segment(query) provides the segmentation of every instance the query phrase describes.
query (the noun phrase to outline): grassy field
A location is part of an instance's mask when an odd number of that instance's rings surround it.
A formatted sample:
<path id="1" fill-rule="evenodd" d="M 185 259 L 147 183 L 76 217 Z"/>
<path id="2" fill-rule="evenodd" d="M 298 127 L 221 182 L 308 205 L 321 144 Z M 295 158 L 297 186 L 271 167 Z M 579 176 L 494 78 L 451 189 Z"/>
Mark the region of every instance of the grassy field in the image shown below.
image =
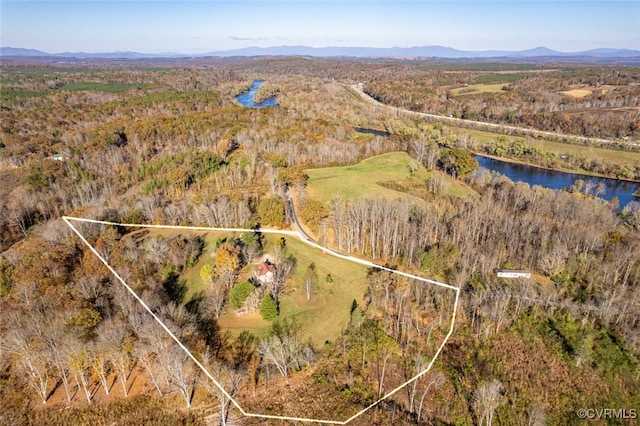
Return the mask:
<path id="1" fill-rule="evenodd" d="M 311 340 L 317 347 L 326 341 L 335 339 L 348 324 L 351 305 L 354 298 L 362 307 L 366 286 L 366 267 L 329 255 L 294 238 L 286 236 L 286 256 L 292 258 L 296 265 L 280 298 L 280 318 L 292 318 L 299 325 L 304 340 Z M 236 238 L 240 233 L 163 230 L 150 230 L 148 235 L 170 238 L 177 235 L 183 235 L 189 238 L 200 235 L 205 237 L 206 245 L 197 264 L 183 271 L 181 278 L 186 281 L 187 287 L 183 303 L 188 303 L 193 297 L 202 291 L 204 287 L 199 271 L 205 263 L 211 262 L 216 240 L 222 237 Z M 218 322 L 223 332 L 228 330 L 233 337 L 245 330 L 261 337 L 266 336 L 272 323 L 262 319 L 259 313 L 238 316 L 228 304 Z M 318 286 L 308 301 L 302 280 L 306 270 L 311 263 L 315 263 L 318 279 Z M 270 249 L 281 236 L 268 234 L 265 238 L 265 254 L 269 255 Z M 238 281 L 248 279 L 258 265 L 248 265 L 241 271 Z M 326 283 L 326 278 L 329 273 L 334 282 Z"/>
<path id="2" fill-rule="evenodd" d="M 60 90 L 73 91 L 91 91 L 111 93 L 122 93 L 133 90 L 141 90 L 149 87 L 152 85 L 145 83 L 140 83 L 136 84 L 130 83 L 109 83 L 87 82 L 77 82 L 64 85 Z"/>
<path id="3" fill-rule="evenodd" d="M 0 91 L 0 100 L 3 102 L 12 102 L 24 99 L 46 95 L 48 93 L 44 91 L 35 91 L 18 88 L 2 88 Z"/>
<path id="4" fill-rule="evenodd" d="M 483 93 L 497 93 L 502 92 L 506 84 L 500 83 L 495 84 L 478 84 L 470 85 L 450 90 L 450 92 L 453 96 L 466 95 L 476 94 Z"/>
<path id="5" fill-rule="evenodd" d="M 361 265 L 331 256 L 294 238 L 287 237 L 287 254 L 295 258 L 296 266 L 280 299 L 280 318 L 291 318 L 300 326 L 304 341 L 310 339 L 316 346 L 321 345 L 327 340 L 334 340 L 349 321 L 351 304 L 355 298 L 362 307 L 362 301 L 366 288 L 366 268 Z M 218 321 L 223 330 L 228 330 L 235 336 L 245 329 L 258 336 L 265 336 L 271 324 L 262 319 L 258 313 L 238 316 L 228 308 Z M 303 278 L 307 268 L 310 263 L 315 263 L 318 276 L 318 288 L 308 301 L 303 285 Z M 331 275 L 333 282 L 327 284 L 326 279 L 327 274 Z M 266 239 L 272 243 L 276 237 L 270 236 Z M 248 268 L 253 270 L 254 265 Z"/>
<path id="6" fill-rule="evenodd" d="M 534 139 L 534 144 L 540 146 L 546 151 L 554 152 L 559 156 L 565 154 L 573 156 L 585 155 L 596 160 L 604 160 L 618 164 L 630 164 L 632 165 L 640 163 L 640 153 L 577 145 L 540 139 Z M 447 126 L 453 132 L 459 134 L 469 134 L 476 138 L 480 143 L 487 143 L 494 140 L 502 134 L 485 131 L 473 130 Z M 514 136 L 506 136 L 510 140 L 523 140 L 526 138 Z"/>
<path id="7" fill-rule="evenodd" d="M 594 92 L 592 90 L 582 88 L 584 89 L 574 89 L 566 91 L 561 91 L 560 93 L 570 97 L 577 98 L 582 98 L 586 96 L 590 95 Z"/>
<path id="8" fill-rule="evenodd" d="M 364 160 L 356 165 L 306 170 L 309 179 L 307 189 L 311 197 L 328 204 L 338 194 L 348 199 L 381 196 L 393 199 L 412 196 L 406 193 L 390 189 L 387 186 L 417 188 L 424 187 L 424 181 L 434 173 L 440 173 L 428 171 L 403 152 L 395 152 L 381 155 Z M 474 194 L 471 189 L 452 179 L 447 193 L 456 196 L 464 196 Z M 411 174 L 410 165 L 416 170 Z"/>

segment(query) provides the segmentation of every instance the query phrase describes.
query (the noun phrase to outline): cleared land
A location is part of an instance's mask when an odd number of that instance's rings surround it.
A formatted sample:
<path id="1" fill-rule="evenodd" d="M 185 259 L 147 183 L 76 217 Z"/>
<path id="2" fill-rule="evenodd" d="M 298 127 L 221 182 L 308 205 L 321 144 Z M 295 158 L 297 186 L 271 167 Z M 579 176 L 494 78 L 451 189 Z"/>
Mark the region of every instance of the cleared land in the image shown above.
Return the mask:
<path id="1" fill-rule="evenodd" d="M 588 96 L 594 93 L 594 91 L 598 91 L 605 95 L 609 91 L 616 89 L 618 86 L 611 85 L 589 86 L 577 86 L 573 86 L 570 90 L 558 92 L 565 95 L 571 97 L 578 99 Z"/>
<path id="2" fill-rule="evenodd" d="M 534 138 L 536 139 L 531 139 L 536 146 L 540 146 L 546 151 L 555 152 L 558 156 L 566 154 L 574 156 L 584 155 L 596 160 L 605 160 L 617 164 L 640 164 L 640 153 L 634 152 L 593 147 L 552 141 Z M 474 136 L 480 143 L 487 143 L 496 140 L 502 134 L 485 131 L 473 130 L 449 126 L 445 126 L 449 129 L 458 134 L 468 134 Z M 510 140 L 524 140 L 524 137 L 514 136 L 505 136 Z"/>
<path id="3" fill-rule="evenodd" d="M 300 328 L 304 340 L 309 339 L 316 345 L 321 345 L 328 340 L 333 340 L 349 322 L 351 304 L 354 299 L 362 306 L 362 300 L 367 288 L 366 268 L 356 263 L 334 257 L 293 238 L 286 238 L 287 254 L 294 258 L 296 266 L 280 298 L 280 318 L 292 318 Z M 224 329 L 228 330 L 235 336 L 245 329 L 258 336 L 267 335 L 271 323 L 263 320 L 258 313 L 239 316 L 228 307 L 217 323 Z M 303 277 L 307 268 L 311 263 L 315 264 L 318 277 L 318 285 L 313 295 L 307 300 L 303 284 Z M 326 277 L 330 273 L 333 282 L 327 284 Z M 274 236 L 268 236 L 266 240 L 273 244 Z M 256 266 L 251 264 L 248 268 L 252 271 Z"/>
<path id="4" fill-rule="evenodd" d="M 435 174 L 441 172 L 428 171 L 406 153 L 402 152 L 394 152 L 373 157 L 351 166 L 311 169 L 305 170 L 309 178 L 307 190 L 312 198 L 328 204 L 335 196 L 339 195 L 349 199 L 363 198 L 381 196 L 393 199 L 404 197 L 413 197 L 409 193 L 390 189 L 389 187 L 420 190 L 425 188 L 425 180 Z M 465 196 L 475 194 L 471 189 L 454 180 L 447 177 L 451 181 L 446 194 L 457 196 Z M 410 168 L 414 169 L 413 174 Z"/>
<path id="5" fill-rule="evenodd" d="M 280 312 L 279 319 L 292 318 L 300 328 L 304 340 L 310 339 L 317 346 L 328 340 L 333 340 L 347 326 L 350 316 L 350 309 L 354 299 L 361 307 L 367 287 L 367 270 L 365 266 L 329 255 L 294 238 L 286 236 L 286 248 L 285 257 L 293 259 L 296 265 L 280 297 Z M 144 238 L 161 236 L 167 238 L 182 235 L 187 237 L 204 236 L 206 245 L 196 265 L 184 270 L 180 277 L 186 284 L 184 303 L 187 303 L 204 290 L 204 284 L 200 276 L 200 270 L 207 263 L 212 263 L 212 256 L 218 239 L 226 237 L 232 239 L 240 236 L 241 232 L 210 232 L 164 229 L 160 230 L 152 229 Z M 238 316 L 228 304 L 218 322 L 223 331 L 228 330 L 233 337 L 246 330 L 259 337 L 265 337 L 268 333 L 272 323 L 261 318 L 259 312 Z M 311 263 L 315 263 L 318 279 L 318 283 L 310 299 L 307 300 L 304 284 L 305 271 Z M 277 234 L 265 235 L 265 253 L 273 262 L 274 258 L 270 250 L 281 237 Z M 250 278 L 258 264 L 252 264 L 244 267 L 240 273 L 237 282 Z M 331 282 L 327 282 L 327 275 L 331 276 Z"/>
<path id="6" fill-rule="evenodd" d="M 592 90 L 583 88 L 581 89 L 574 89 L 566 91 L 561 91 L 560 93 L 570 97 L 577 98 L 582 98 L 592 94 L 593 92 Z"/>
<path id="7" fill-rule="evenodd" d="M 462 87 L 450 90 L 450 92 L 453 96 L 466 95 L 476 94 L 483 93 L 497 93 L 502 92 L 507 85 L 503 83 L 496 84 L 477 84 L 469 85 Z"/>

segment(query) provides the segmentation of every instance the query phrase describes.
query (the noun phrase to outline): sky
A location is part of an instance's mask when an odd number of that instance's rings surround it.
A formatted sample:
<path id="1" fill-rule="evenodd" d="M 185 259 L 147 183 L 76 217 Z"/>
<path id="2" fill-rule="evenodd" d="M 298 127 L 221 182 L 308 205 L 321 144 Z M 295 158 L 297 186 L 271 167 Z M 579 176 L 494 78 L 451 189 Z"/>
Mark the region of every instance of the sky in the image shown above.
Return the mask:
<path id="1" fill-rule="evenodd" d="M 430 0 L 396 1 L 382 0 L 266 1 L 225 0 L 175 1 L 166 0 L 144 1 L 58 1 L 0 0 L 0 46 L 39 49 L 50 53 L 69 52 L 105 52 L 116 51 L 201 53 L 255 46 L 303 45 L 317 47 L 335 46 L 402 47 L 439 45 L 464 50 L 520 50 L 543 46 L 565 52 L 570 52 L 607 47 L 640 50 L 640 0 L 610 1 L 585 1 L 499 0 L 495 1 L 461 0 L 438 1 Z"/>

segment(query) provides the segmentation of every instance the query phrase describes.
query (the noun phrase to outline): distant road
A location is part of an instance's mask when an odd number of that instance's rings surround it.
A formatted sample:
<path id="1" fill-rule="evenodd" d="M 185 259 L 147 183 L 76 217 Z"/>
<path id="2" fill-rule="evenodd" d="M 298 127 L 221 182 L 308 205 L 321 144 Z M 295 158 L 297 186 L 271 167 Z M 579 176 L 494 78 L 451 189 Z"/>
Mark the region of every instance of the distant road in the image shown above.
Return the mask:
<path id="1" fill-rule="evenodd" d="M 462 127 L 470 127 L 489 130 L 507 134 L 515 132 L 519 135 L 525 135 L 563 141 L 573 141 L 581 143 L 609 146 L 613 145 L 621 147 L 640 147 L 640 143 L 587 137 L 538 130 L 521 127 L 492 123 L 457 118 L 427 113 L 416 112 L 388 105 L 378 101 L 364 92 L 356 86 L 347 86 L 356 92 L 365 100 L 370 103 L 406 114 L 422 118 L 426 118 L 450 123 L 450 124 Z"/>

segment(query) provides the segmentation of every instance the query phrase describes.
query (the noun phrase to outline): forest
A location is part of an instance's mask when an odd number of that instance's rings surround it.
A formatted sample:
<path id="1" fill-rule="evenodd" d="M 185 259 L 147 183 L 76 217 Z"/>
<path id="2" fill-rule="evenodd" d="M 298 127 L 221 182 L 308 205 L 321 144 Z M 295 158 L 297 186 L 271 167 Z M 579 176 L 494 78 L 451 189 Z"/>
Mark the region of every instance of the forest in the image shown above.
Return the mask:
<path id="1" fill-rule="evenodd" d="M 638 67 L 616 65 L 460 63 L 421 61 L 287 58 L 203 59 L 192 61 L 99 61 L 59 65 L 2 61 L 0 68 L 0 402 L 1 424 L 291 424 L 241 416 L 229 396 L 251 413 L 344 421 L 426 369 L 449 331 L 456 302 L 453 333 L 429 371 L 350 422 L 354 424 L 582 424 L 576 410 L 584 408 L 638 409 L 640 402 L 640 207 L 622 209 L 579 188 L 556 191 L 520 183 L 479 168 L 472 154 L 481 153 L 545 167 L 640 181 L 640 155 L 633 147 L 640 138 Z M 358 85 L 379 102 L 402 109 L 615 141 L 615 147 L 594 158 L 594 147 L 460 128 L 369 102 L 352 88 Z M 265 237 L 260 228 L 293 230 L 286 193 L 292 193 L 298 218 L 318 243 L 387 267 L 352 269 L 287 237 Z M 112 223 L 244 228 L 254 232 L 224 234 L 146 230 L 128 226 L 86 223 L 73 225 L 148 305 L 148 312 L 65 223 L 62 216 L 83 217 Z M 368 170 L 374 192 L 351 197 L 357 178 L 317 179 L 318 173 L 342 173 L 367 161 L 403 154 L 395 175 Z M 332 334 L 319 340 L 312 315 L 298 307 L 328 299 L 335 318 Z M 279 106 L 258 109 L 243 107 L 235 99 L 257 79 L 265 80 L 256 98 L 276 97 Z M 265 255 L 274 261 L 274 282 L 261 286 L 251 279 L 258 261 Z M 452 292 L 389 272 L 393 269 L 446 282 L 460 289 L 459 301 Z M 227 326 L 238 308 L 247 307 L 255 327 L 232 329 Z M 498 279 L 496 269 L 529 270 L 533 279 Z M 226 391 L 222 392 L 179 346 L 183 343 Z M 154 319 L 151 313 L 168 326 L 176 341 Z"/>

